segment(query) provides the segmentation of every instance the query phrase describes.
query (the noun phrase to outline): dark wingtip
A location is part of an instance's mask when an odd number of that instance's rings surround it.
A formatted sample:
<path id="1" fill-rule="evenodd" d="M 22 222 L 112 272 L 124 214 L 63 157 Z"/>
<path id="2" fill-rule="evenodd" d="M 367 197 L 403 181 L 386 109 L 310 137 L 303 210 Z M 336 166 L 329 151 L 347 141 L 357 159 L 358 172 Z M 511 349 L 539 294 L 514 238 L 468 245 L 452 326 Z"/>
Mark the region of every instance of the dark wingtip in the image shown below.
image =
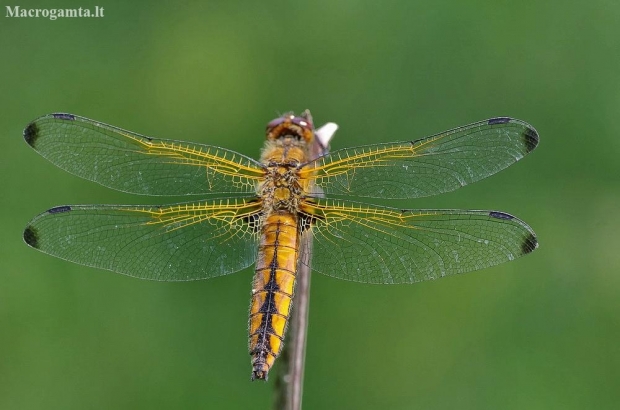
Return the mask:
<path id="1" fill-rule="evenodd" d="M 35 228 L 31 226 L 27 226 L 29 227 L 26 227 L 23 234 L 23 238 L 25 242 L 25 243 L 34 248 L 38 248 L 38 234 Z"/>
<path id="2" fill-rule="evenodd" d="M 72 121 L 76 121 L 76 116 L 72 114 L 64 113 L 55 113 L 48 115 L 44 116 L 37 119 L 28 124 L 23 133 L 24 138 L 27 143 L 34 148 L 36 142 L 40 135 L 40 131 L 39 127 L 37 123 L 41 120 L 45 120 L 51 117 L 55 119 Z"/>
<path id="3" fill-rule="evenodd" d="M 538 242 L 536 237 L 533 232 L 528 232 L 524 238 L 521 244 L 521 255 L 524 255 L 530 253 L 535 250 L 538 246 Z M 499 211 L 490 211 L 488 216 L 495 218 L 505 220 L 511 220 L 515 219 L 515 217 L 507 213 Z"/>
<path id="4" fill-rule="evenodd" d="M 537 132 L 533 127 L 528 125 L 526 129 L 523 131 L 522 136 L 523 141 L 526 148 L 526 152 L 528 153 L 534 150 L 538 146 L 539 140 L 539 136 Z"/>
<path id="5" fill-rule="evenodd" d="M 35 147 L 35 143 L 38 138 L 39 134 L 39 129 L 37 124 L 34 121 L 27 125 L 23 132 L 23 136 L 25 140 L 30 146 L 34 148 Z"/>
<path id="6" fill-rule="evenodd" d="M 536 237 L 533 233 L 530 232 L 529 235 L 524 238 L 524 240 L 521 245 L 521 254 L 524 255 L 530 253 L 535 250 L 538 246 L 538 241 Z"/>
<path id="7" fill-rule="evenodd" d="M 537 146 L 539 142 L 539 136 L 535 128 L 528 124 L 522 121 L 513 119 L 509 117 L 495 117 L 487 120 L 488 125 L 493 125 L 504 124 L 508 123 L 512 121 L 525 127 L 521 134 L 522 140 L 526 148 L 526 153 L 533 151 Z"/>

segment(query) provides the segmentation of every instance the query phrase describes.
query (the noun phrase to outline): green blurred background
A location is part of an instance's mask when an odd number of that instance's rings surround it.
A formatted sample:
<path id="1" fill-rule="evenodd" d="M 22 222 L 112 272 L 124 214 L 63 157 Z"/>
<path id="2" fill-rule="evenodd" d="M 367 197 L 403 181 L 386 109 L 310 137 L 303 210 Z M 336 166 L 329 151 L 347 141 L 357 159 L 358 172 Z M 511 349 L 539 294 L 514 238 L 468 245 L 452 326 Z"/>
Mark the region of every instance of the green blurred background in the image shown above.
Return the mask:
<path id="1" fill-rule="evenodd" d="M 252 269 L 217 279 L 191 283 L 155 283 L 71 264 L 29 249 L 21 240 L 22 230 L 31 217 L 55 205 L 89 203 L 165 203 L 165 199 L 134 196 L 115 192 L 61 171 L 35 153 L 21 139 L 22 130 L 30 120 L 50 112 L 71 112 L 152 136 L 221 145 L 257 157 L 266 123 L 281 112 L 311 108 L 317 125 L 332 120 L 341 126 L 331 148 L 420 137 L 493 116 L 510 115 L 530 122 L 540 131 L 541 145 L 531 156 L 498 175 L 455 192 L 423 200 L 394 202 L 394 206 L 506 210 L 519 216 L 535 228 L 542 246 L 529 257 L 479 272 L 408 286 L 372 286 L 313 275 L 304 409 L 613 409 L 620 400 L 620 121 L 620 4 L 612 1 L 446 2 L 442 1 L 180 2 L 170 5 L 105 0 L 97 3 L 21 2 L 20 7 L 105 7 L 104 19 L 9 19 L 3 6 L 0 24 L 0 173 L 0 244 L 0 409 L 146 409 L 159 408 L 270 409 L 274 383 L 251 383 L 246 331 Z"/>

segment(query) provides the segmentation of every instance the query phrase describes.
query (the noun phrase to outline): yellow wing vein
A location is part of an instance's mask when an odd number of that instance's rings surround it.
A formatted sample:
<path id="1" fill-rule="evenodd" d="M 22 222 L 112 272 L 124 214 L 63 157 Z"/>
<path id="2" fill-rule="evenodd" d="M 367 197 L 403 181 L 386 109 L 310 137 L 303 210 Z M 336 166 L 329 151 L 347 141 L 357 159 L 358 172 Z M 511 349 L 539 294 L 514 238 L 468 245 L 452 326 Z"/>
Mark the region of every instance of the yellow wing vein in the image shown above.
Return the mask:
<path id="1" fill-rule="evenodd" d="M 447 135 L 440 135 L 435 137 L 421 142 L 417 144 L 413 142 L 399 145 L 393 145 L 385 147 L 370 147 L 368 151 L 361 152 L 354 155 L 348 155 L 343 158 L 339 153 L 337 159 L 330 160 L 321 165 L 302 169 L 301 173 L 302 177 L 310 179 L 319 179 L 345 174 L 353 170 L 351 164 L 355 164 L 355 169 L 386 166 L 390 166 L 390 160 L 402 158 L 412 158 L 425 154 L 417 154 L 432 144 L 445 137 Z"/>
<path id="2" fill-rule="evenodd" d="M 205 152 L 201 149 L 198 150 L 181 144 L 176 144 L 163 141 L 156 142 L 150 141 L 127 134 L 123 135 L 139 144 L 144 149 L 137 152 L 149 155 L 154 155 L 171 158 L 176 160 L 167 163 L 181 163 L 198 166 L 202 166 L 221 174 L 238 178 L 245 178 L 257 181 L 262 179 L 264 172 L 261 168 L 243 165 L 234 155 L 230 158 L 218 155 L 218 152 L 212 153 L 210 148 Z"/>
<path id="3" fill-rule="evenodd" d="M 432 212 L 407 213 L 407 214 L 388 209 L 383 209 L 360 205 L 356 206 L 347 206 L 337 202 L 329 205 L 317 204 L 312 202 L 306 201 L 303 208 L 305 212 L 322 220 L 327 227 L 331 225 L 349 221 L 391 236 L 395 236 L 393 231 L 386 230 L 389 228 L 425 229 L 415 225 L 412 220 L 437 214 Z"/>
<path id="4" fill-rule="evenodd" d="M 244 221 L 261 211 L 261 204 L 259 201 L 251 202 L 241 202 L 230 199 L 226 199 L 216 203 L 188 204 L 175 205 L 159 208 L 155 210 L 145 208 L 139 209 L 131 209 L 130 211 L 146 214 L 150 216 L 153 220 L 143 223 L 146 225 L 161 225 L 166 228 L 166 232 L 170 232 L 207 221 L 211 221 L 211 225 L 219 222 L 227 224 L 232 228 L 240 228 L 234 224 L 245 223 Z M 249 227 L 244 230 L 236 229 L 230 229 L 227 233 L 246 234 Z M 216 238 L 225 235 L 226 231 L 221 234 L 213 237 Z"/>

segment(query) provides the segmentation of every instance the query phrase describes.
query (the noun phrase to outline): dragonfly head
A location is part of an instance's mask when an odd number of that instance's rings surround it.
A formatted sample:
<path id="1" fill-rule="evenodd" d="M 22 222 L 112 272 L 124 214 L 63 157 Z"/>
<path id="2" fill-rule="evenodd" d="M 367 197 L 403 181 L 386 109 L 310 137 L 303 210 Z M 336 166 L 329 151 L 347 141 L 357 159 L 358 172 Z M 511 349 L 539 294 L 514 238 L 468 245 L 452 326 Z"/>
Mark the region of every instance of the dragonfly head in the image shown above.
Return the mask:
<path id="1" fill-rule="evenodd" d="M 266 134 L 267 140 L 272 141 L 286 137 L 293 137 L 304 141 L 309 144 L 314 141 L 314 127 L 311 114 L 307 109 L 301 115 L 297 116 L 292 113 L 288 113 L 269 122 L 266 128 Z"/>

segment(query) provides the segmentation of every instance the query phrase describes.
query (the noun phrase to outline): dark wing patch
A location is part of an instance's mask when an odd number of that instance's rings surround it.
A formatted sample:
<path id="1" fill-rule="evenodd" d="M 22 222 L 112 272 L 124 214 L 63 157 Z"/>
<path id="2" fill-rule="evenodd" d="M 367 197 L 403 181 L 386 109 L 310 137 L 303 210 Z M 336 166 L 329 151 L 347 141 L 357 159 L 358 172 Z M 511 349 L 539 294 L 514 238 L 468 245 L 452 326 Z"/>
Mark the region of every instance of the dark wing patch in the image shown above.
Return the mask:
<path id="1" fill-rule="evenodd" d="M 35 147 L 35 143 L 39 135 L 39 128 L 36 122 L 32 122 L 24 129 L 23 134 L 25 140 L 30 146 L 34 148 Z"/>
<path id="2" fill-rule="evenodd" d="M 27 226 L 24 231 L 23 236 L 24 241 L 30 246 L 34 248 L 38 248 L 38 242 L 39 240 L 37 231 L 35 228 L 31 226 Z"/>
<path id="3" fill-rule="evenodd" d="M 538 242 L 536 236 L 532 233 L 530 233 L 524 240 L 522 244 L 521 249 L 522 255 L 524 255 L 530 253 L 535 250 L 538 246 Z"/>
<path id="4" fill-rule="evenodd" d="M 535 149 L 539 142 L 539 136 L 537 132 L 534 128 L 530 126 L 523 131 L 522 136 L 523 141 L 526 147 L 528 153 Z"/>

